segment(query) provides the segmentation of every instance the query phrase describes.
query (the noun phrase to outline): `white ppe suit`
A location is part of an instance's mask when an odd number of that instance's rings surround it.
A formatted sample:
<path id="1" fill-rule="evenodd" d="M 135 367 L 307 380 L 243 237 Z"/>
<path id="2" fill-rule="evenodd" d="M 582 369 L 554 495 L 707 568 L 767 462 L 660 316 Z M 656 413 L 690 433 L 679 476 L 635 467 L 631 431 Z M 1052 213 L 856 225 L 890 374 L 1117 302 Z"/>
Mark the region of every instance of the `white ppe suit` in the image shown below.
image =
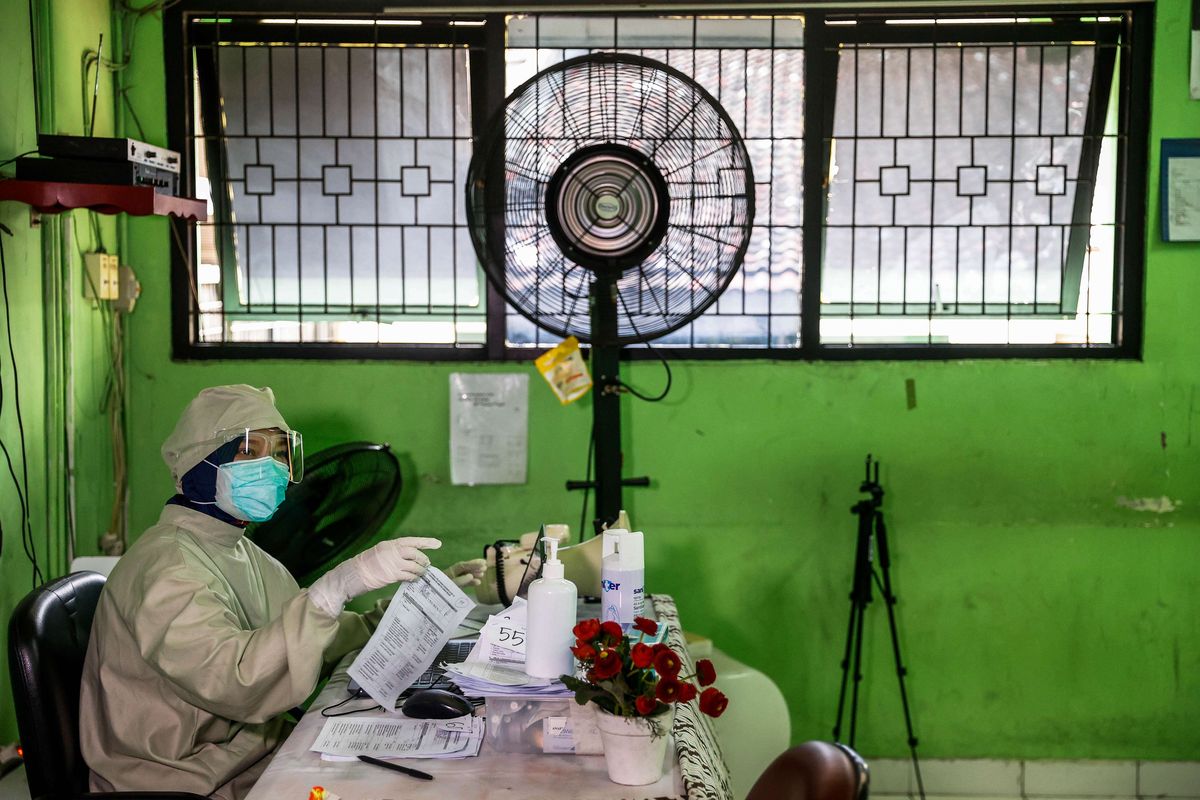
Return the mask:
<path id="1" fill-rule="evenodd" d="M 244 537 L 242 528 L 190 508 L 168 504 L 158 520 L 117 563 L 99 599 L 81 682 L 80 738 L 93 790 L 180 790 L 231 800 L 245 796 L 290 728 L 281 714 L 308 699 L 327 665 L 365 643 L 377 618 L 344 611 L 336 618 L 317 608 L 280 563 Z M 239 427 L 289 429 L 275 408 L 271 391 L 235 386 L 204 390 L 189 406 L 161 450 L 179 488 L 181 478 L 222 443 L 213 440 L 214 432 Z"/>

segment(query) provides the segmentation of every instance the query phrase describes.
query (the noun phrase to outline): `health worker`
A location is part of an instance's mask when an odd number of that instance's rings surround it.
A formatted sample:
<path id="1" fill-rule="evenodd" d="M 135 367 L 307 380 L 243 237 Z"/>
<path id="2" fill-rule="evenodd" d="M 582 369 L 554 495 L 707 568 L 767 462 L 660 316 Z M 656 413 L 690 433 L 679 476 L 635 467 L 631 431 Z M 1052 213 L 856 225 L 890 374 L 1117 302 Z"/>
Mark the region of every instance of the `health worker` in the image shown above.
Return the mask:
<path id="1" fill-rule="evenodd" d="M 81 683 L 80 730 L 82 753 L 90 768 L 92 791 L 178 790 L 232 800 L 246 795 L 293 724 L 284 714 L 308 699 L 322 676 L 345 654 L 364 645 L 382 614 L 381 604 L 366 615 L 343 610 L 350 599 L 397 582 L 418 580 L 430 563 L 424 551 L 441 547 L 438 539 L 418 537 L 385 541 L 334 568 L 303 590 L 284 567 L 243 535 L 247 522 L 268 520 L 283 501 L 288 484 L 303 479 L 303 439 L 277 412 L 271 390 L 235 385 L 204 389 L 188 406 L 161 450 L 179 492 L 168 501 L 157 524 L 146 531 L 116 564 L 98 601 Z M 446 572 L 460 585 L 477 584 L 485 566 L 479 561 L 457 563 Z"/>

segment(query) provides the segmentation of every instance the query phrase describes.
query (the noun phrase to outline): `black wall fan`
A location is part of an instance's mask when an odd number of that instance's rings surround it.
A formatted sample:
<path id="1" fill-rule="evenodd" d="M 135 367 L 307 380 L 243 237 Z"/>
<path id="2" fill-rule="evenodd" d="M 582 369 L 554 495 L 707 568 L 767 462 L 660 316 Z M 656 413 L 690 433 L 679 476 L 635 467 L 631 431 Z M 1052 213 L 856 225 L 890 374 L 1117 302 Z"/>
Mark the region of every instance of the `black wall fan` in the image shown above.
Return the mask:
<path id="1" fill-rule="evenodd" d="M 343 559 L 349 551 L 362 549 L 389 518 L 401 493 L 402 481 L 399 460 L 386 444 L 352 442 L 325 449 L 306 459 L 304 480 L 289 486 L 285 499 L 272 518 L 248 528 L 248 537 L 287 567 L 301 585 L 308 585 L 328 568 Z"/>
<path id="2" fill-rule="evenodd" d="M 471 238 L 489 279 L 506 300 L 533 324 L 560 336 L 573 335 L 591 344 L 594 402 L 596 512 L 600 520 L 614 520 L 622 505 L 621 480 L 620 415 L 620 346 L 659 338 L 693 321 L 715 302 L 740 267 L 748 245 L 754 213 L 754 181 L 747 149 L 733 121 L 712 95 L 681 71 L 642 56 L 605 52 L 568 59 L 539 73 L 510 94 L 476 147 L 468 172 L 466 196 Z"/>

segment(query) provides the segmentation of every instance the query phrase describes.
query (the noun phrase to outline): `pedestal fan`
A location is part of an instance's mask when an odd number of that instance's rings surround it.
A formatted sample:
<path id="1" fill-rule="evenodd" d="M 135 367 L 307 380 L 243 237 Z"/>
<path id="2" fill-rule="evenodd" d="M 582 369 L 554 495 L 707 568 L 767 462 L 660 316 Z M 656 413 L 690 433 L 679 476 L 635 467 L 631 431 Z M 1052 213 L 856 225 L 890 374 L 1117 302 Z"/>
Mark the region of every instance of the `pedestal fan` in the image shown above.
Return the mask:
<path id="1" fill-rule="evenodd" d="M 662 63 L 635 55 L 603 52 L 573 58 L 547 68 L 517 88 L 496 113 L 477 145 L 468 171 L 466 199 L 471 238 L 489 281 L 521 315 L 548 332 L 590 343 L 594 392 L 595 479 L 597 518 L 611 521 L 622 507 L 622 485 L 647 479 L 622 479 L 620 440 L 620 347 L 630 343 L 647 343 L 695 320 L 720 296 L 741 264 L 748 245 L 754 212 L 754 181 L 747 149 L 733 121 L 711 94 L 682 72 Z"/>

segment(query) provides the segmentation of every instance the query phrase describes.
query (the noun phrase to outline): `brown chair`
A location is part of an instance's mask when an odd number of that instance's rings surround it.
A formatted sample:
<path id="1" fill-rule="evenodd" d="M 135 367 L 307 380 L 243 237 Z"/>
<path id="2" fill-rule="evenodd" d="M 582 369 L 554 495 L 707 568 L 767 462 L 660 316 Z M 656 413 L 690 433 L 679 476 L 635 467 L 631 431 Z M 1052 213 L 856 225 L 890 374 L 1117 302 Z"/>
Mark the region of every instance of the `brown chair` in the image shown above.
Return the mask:
<path id="1" fill-rule="evenodd" d="M 789 749 L 776 758 L 757 780 L 747 796 L 747 800 L 868 800 L 869 771 L 866 762 L 852 749 L 844 745 L 820 741 L 810 741 Z"/>

